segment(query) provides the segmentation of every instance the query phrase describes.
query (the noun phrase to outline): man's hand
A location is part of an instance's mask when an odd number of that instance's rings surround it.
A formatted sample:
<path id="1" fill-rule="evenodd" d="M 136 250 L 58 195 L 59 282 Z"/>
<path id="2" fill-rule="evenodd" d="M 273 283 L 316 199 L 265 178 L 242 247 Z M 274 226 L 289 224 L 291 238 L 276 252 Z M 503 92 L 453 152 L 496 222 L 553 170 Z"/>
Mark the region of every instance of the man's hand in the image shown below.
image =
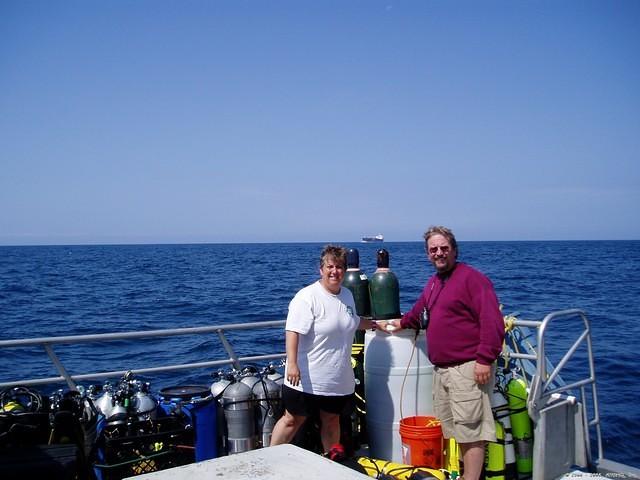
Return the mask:
<path id="1" fill-rule="evenodd" d="M 489 381 L 491 372 L 491 366 L 480 364 L 476 360 L 474 370 L 474 375 L 476 383 L 480 385 L 484 385 Z"/>
<path id="2" fill-rule="evenodd" d="M 396 318 L 398 319 L 392 319 L 386 320 L 386 322 L 385 326 L 381 329 L 387 332 L 388 333 L 392 333 L 402 329 L 401 322 L 401 318 Z"/>

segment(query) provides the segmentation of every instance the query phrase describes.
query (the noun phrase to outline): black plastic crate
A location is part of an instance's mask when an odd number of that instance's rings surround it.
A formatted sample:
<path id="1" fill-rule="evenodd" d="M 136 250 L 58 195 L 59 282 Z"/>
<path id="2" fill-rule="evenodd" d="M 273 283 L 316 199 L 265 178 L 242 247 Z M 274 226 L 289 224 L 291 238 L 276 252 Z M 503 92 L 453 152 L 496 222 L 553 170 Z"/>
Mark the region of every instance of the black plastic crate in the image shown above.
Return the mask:
<path id="1" fill-rule="evenodd" d="M 48 413 L 29 412 L 23 413 L 0 413 L 0 448 L 27 447 L 48 443 L 50 434 L 50 418 Z"/>
<path id="2" fill-rule="evenodd" d="M 86 480 L 89 476 L 87 470 L 83 469 L 81 452 L 76 444 L 55 444 L 51 445 L 44 445 L 26 446 L 15 448 L 0 448 L 0 479 L 5 480 L 20 480 L 36 478 L 63 480 Z"/>
<path id="3" fill-rule="evenodd" d="M 125 427 L 121 426 L 108 426 L 103 429 L 98 440 L 97 458 L 94 464 L 94 471 L 98 480 L 115 480 L 191 463 L 195 462 L 194 436 L 193 429 L 182 418 L 175 416 L 168 416 L 152 421 L 139 422 Z"/>

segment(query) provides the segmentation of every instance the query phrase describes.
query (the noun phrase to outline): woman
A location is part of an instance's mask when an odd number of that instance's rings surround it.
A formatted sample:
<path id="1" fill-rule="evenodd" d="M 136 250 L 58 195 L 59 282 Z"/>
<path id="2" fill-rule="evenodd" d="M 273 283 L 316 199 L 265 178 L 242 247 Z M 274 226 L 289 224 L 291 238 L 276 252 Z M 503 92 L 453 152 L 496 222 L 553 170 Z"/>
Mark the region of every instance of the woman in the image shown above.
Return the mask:
<path id="1" fill-rule="evenodd" d="M 326 454 L 340 442 L 340 414 L 354 395 L 355 381 L 351 360 L 351 350 L 355 329 L 376 329 L 376 323 L 370 319 L 360 319 L 357 314 L 353 297 L 349 289 L 341 287 L 346 267 L 346 251 L 343 247 L 328 245 L 323 249 L 320 259 L 320 279 L 299 291 L 290 303 L 286 324 L 286 353 L 285 382 L 282 390 L 284 413 L 275 426 L 272 434 L 271 445 L 287 443 L 291 441 L 308 416 L 318 413 L 320 421 L 320 434 L 323 448 Z"/>

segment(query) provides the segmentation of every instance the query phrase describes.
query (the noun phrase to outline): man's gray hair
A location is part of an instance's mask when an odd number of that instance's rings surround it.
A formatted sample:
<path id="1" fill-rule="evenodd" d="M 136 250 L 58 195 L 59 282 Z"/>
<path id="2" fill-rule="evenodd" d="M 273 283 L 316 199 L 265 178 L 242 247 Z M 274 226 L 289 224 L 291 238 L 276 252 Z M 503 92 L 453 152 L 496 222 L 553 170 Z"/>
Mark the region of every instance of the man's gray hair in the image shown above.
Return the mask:
<path id="1" fill-rule="evenodd" d="M 428 242 L 429 238 L 437 234 L 441 235 L 447 239 L 453 249 L 457 252 L 458 251 L 457 244 L 455 237 L 453 233 L 449 228 L 442 226 L 430 226 L 427 230 L 423 235 L 425 243 Z"/>

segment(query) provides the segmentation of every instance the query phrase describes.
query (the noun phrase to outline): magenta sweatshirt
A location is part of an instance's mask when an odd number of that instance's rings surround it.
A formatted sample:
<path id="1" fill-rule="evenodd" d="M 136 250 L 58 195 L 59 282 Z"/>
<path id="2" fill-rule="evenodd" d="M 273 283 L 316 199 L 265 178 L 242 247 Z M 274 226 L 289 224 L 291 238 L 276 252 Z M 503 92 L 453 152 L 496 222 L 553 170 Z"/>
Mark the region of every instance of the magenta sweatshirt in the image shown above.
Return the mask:
<path id="1" fill-rule="evenodd" d="M 497 297 L 491 282 L 486 276 L 466 264 L 458 262 L 452 272 L 444 279 L 438 274 L 432 276 L 427 283 L 421 295 L 410 311 L 402 316 L 402 328 L 415 328 L 419 323 L 422 312 L 427 306 L 430 312 L 427 333 L 427 350 L 430 361 L 437 366 L 450 366 L 473 360 L 485 365 L 493 363 L 500 354 L 504 337 L 504 323 L 499 307 Z"/>

